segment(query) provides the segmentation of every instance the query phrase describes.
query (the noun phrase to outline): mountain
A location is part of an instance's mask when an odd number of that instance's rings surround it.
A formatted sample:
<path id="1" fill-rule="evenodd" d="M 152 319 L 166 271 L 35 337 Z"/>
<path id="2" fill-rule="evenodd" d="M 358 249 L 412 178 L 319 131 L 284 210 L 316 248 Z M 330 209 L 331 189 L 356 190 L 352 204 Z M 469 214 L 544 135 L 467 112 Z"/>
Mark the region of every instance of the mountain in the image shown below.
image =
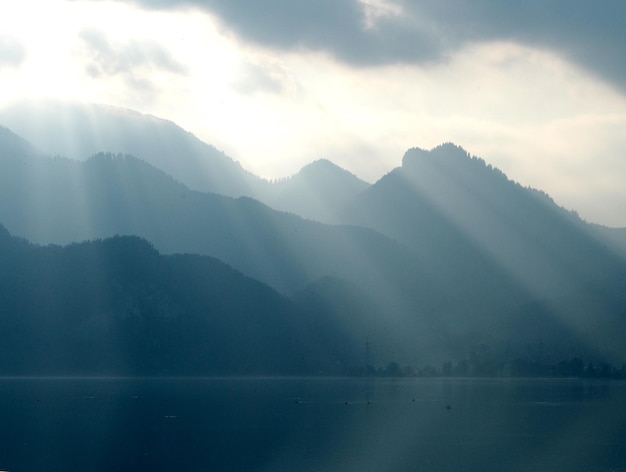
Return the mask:
<path id="1" fill-rule="evenodd" d="M 31 142 L 48 153 L 82 161 L 100 152 L 131 154 L 162 170 L 192 189 L 232 196 L 253 195 L 257 193 L 256 187 L 266 184 L 263 180 L 244 170 L 241 165 L 170 121 L 122 108 L 101 105 L 54 101 L 23 102 L 0 110 L 0 123 Z"/>
<path id="2" fill-rule="evenodd" d="M 500 172 L 455 146 L 445 145 L 432 151 L 410 150 L 401 167 L 359 192 L 360 183 L 328 162 L 318 162 L 302 173 L 312 175 L 318 192 L 324 192 L 325 171 L 355 185 L 330 197 L 329 202 L 344 201 L 331 216 L 346 224 L 326 225 L 277 211 L 250 198 L 235 198 L 193 191 L 148 163 L 127 155 L 98 154 L 83 162 L 33 155 L 11 145 L 20 139 L 6 135 L 6 153 L 0 141 L 0 219 L 12 233 L 41 244 L 61 244 L 122 234 L 144 237 L 164 254 L 188 253 L 212 256 L 281 292 L 325 321 L 330 339 L 346 337 L 363 346 L 368 339 L 376 359 L 416 365 L 450 359 L 484 358 L 494 362 L 528 355 L 529 346 L 547 346 L 529 349 L 556 360 L 575 355 L 624 361 L 626 354 L 622 341 L 626 323 L 626 272 L 623 260 L 574 215 L 557 207 L 545 194 L 518 186 Z"/>
<path id="3" fill-rule="evenodd" d="M 0 324 L 4 339 L 0 346 L 0 375 L 84 374 L 133 375 L 298 374 L 339 373 L 361 354 L 361 343 L 355 343 L 306 307 L 297 305 L 266 286 L 245 276 L 213 258 L 188 255 L 162 256 L 145 240 L 134 237 L 119 237 L 65 246 L 36 246 L 11 236 L 0 226 L 0 298 L 2 309 Z"/>
<path id="4" fill-rule="evenodd" d="M 249 196 L 279 210 L 296 214 L 314 220 L 336 224 L 335 210 L 369 185 L 324 158 L 306 166 L 294 176 L 271 182 L 262 179 L 245 170 L 240 164 L 170 121 L 122 108 L 103 105 L 56 101 L 19 102 L 0 110 L 0 123 L 52 155 L 83 161 L 98 153 L 127 154 L 138 158 L 163 171 L 192 190 L 234 197 Z"/>
<path id="5" fill-rule="evenodd" d="M 476 309 L 485 308 L 480 320 L 489 320 L 488 312 L 496 316 L 493 321 L 505 318 L 512 338 L 525 339 L 520 333 L 536 331 L 535 342 L 541 337 L 540 325 L 544 324 L 544 336 L 548 337 L 561 330 L 560 325 L 566 325 L 596 345 L 606 345 L 611 329 L 624 330 L 626 311 L 620 304 L 624 298 L 624 257 L 589 225 L 570 212 L 559 207 L 544 193 L 523 187 L 511 181 L 501 172 L 457 146 L 446 144 L 429 151 L 411 149 L 404 155 L 402 167 L 394 170 L 363 192 L 343 210 L 343 222 L 375 229 L 407 246 L 415 253 L 426 272 L 437 278 L 457 296 Z M 449 326 L 463 326 L 467 319 L 466 306 L 460 313 L 447 313 Z M 513 299 L 519 307 L 516 314 L 493 313 L 493 309 Z M 620 351 L 619 343 L 614 339 L 611 349 Z M 545 312 L 537 318 L 534 311 Z M 530 312 L 534 322 L 529 324 Z"/>
<path id="6" fill-rule="evenodd" d="M 370 185 L 361 180 L 353 174 L 339 167 L 325 159 L 320 159 L 304 167 L 296 174 L 288 178 L 276 181 L 262 194 L 258 195 L 258 199 L 278 210 L 294 213 L 303 217 L 327 223 L 339 223 L 337 211 L 344 206 Z"/>
<path id="7" fill-rule="evenodd" d="M 22 156 L 0 152 L 0 220 L 14 234 L 39 244 L 68 244 L 72 242 L 123 235 L 137 235 L 150 241 L 156 249 L 166 254 L 189 253 L 212 256 L 287 295 L 294 295 L 327 276 L 350 281 L 372 300 L 371 310 L 379 314 L 378 329 L 370 329 L 371 334 L 386 330 L 397 334 L 393 343 L 378 343 L 382 357 L 392 350 L 405 357 L 414 352 L 415 331 L 423 333 L 424 338 L 431 331 L 432 315 L 445 300 L 440 287 L 434 286 L 409 251 L 390 238 L 365 228 L 326 225 L 274 210 L 249 198 L 233 198 L 193 191 L 148 164 L 130 156 L 97 155 L 84 162 L 60 158 L 53 159 L 27 155 Z"/>
<path id="8" fill-rule="evenodd" d="M 2 153 L 8 158 L 12 158 L 14 156 L 19 156 L 24 159 L 29 159 L 35 157 L 42 157 L 45 155 L 29 142 L 14 133 L 6 127 L 0 126 L 0 140 Z"/>
<path id="9" fill-rule="evenodd" d="M 60 158 L 51 159 L 29 156 L 10 156 L 3 153 L 0 157 L 0 219 L 11 232 L 39 244 L 62 244 L 123 234 L 143 236 L 165 253 L 194 253 L 214 256 L 253 277 L 263 281 L 286 293 L 291 293 L 321 276 L 335 274 L 351 277 L 368 273 L 367 263 L 377 267 L 404 258 L 404 252 L 395 242 L 370 230 L 353 227 L 332 227 L 276 211 L 250 198 L 233 198 L 192 191 L 157 169 L 131 156 L 99 154 L 84 162 Z"/>
<path id="10" fill-rule="evenodd" d="M 372 228 L 390 236 L 407 245 L 422 257 L 427 258 L 431 248 L 439 246 L 442 252 L 459 257 L 478 256 L 482 264 L 490 264 L 502 268 L 532 292 L 541 295 L 560 293 L 583 275 L 598 275 L 621 264 L 609 246 L 589 236 L 590 227 L 575 215 L 557 206 L 545 193 L 523 187 L 511 181 L 501 172 L 453 144 L 445 144 L 428 152 L 420 149 L 411 149 L 404 155 L 402 167 L 391 172 L 358 197 L 344 213 L 344 221 Z"/>
<path id="11" fill-rule="evenodd" d="M 606 243 L 617 253 L 623 258 L 626 258 L 626 228 L 611 228 L 593 224 L 591 227 L 591 234 L 598 237 Z"/>

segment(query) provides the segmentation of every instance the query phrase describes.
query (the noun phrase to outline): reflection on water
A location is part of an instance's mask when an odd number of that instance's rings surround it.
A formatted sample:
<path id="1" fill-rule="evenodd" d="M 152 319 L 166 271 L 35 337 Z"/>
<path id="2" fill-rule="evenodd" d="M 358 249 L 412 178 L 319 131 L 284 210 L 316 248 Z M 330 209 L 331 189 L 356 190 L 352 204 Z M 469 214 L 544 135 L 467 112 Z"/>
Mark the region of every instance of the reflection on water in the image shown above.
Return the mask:
<path id="1" fill-rule="evenodd" d="M 0 470 L 21 471 L 201 470 L 264 471 L 540 471 L 544 470 L 591 471 L 626 471 L 626 383 L 568 380 L 455 379 L 0 379 Z"/>

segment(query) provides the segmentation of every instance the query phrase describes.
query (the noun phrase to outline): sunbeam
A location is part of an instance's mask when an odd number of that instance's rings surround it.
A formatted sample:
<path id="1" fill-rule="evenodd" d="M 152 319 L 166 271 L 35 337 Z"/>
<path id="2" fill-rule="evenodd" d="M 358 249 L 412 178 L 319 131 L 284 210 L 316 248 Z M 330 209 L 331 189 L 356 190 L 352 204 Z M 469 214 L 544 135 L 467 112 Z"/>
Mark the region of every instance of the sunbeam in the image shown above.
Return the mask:
<path id="1" fill-rule="evenodd" d="M 506 2 L 447 0 L 341 0 L 246 2 L 242 0 L 23 0 L 0 7 L 0 471 L 79 470 L 410 471 L 626 471 L 626 385 L 626 160 L 626 66 L 623 28 L 626 2 Z"/>

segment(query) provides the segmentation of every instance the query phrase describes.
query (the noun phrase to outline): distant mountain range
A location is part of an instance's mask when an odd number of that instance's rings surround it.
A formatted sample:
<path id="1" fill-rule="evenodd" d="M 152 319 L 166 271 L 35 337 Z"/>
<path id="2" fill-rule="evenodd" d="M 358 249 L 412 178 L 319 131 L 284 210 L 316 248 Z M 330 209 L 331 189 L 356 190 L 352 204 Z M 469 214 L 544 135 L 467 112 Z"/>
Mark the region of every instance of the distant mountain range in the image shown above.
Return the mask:
<path id="1" fill-rule="evenodd" d="M 401 166 L 371 185 L 326 160 L 316 161 L 291 178 L 271 183 L 253 176 L 232 160 L 170 122 L 115 108 L 54 104 L 42 108 L 24 107 L 0 112 L 0 138 L 0 221 L 11 234 L 40 245 L 67 244 L 122 235 L 140 236 L 155 246 L 136 239 L 112 239 L 59 249 L 28 245 L 32 267 L 49 253 L 71 255 L 73 263 L 58 259 L 53 267 L 60 278 L 66 265 L 93 267 L 92 249 L 104 260 L 117 257 L 101 248 L 124 246 L 130 262 L 136 252 L 146 254 L 166 267 L 181 259 L 211 275 L 212 291 L 227 272 L 238 274 L 233 294 L 255 282 L 282 308 L 256 311 L 253 301 L 243 311 L 248 315 L 229 324 L 234 333 L 278 310 L 283 314 L 279 326 L 258 331 L 259 343 L 265 343 L 275 332 L 283 333 L 273 355 L 261 359 L 283 371 L 337 371 L 363 362 L 363 350 L 367 341 L 378 365 L 393 361 L 414 365 L 472 358 L 502 363 L 518 357 L 557 359 L 575 355 L 626 362 L 626 255 L 623 231 L 590 225 L 557 205 L 544 193 L 519 186 L 492 166 L 449 143 L 428 151 L 413 149 L 406 152 Z M 144 312 L 160 310 L 174 318 L 182 316 L 171 302 L 160 302 L 157 293 L 171 293 L 171 285 L 196 287 L 192 297 L 201 297 L 202 289 L 192 271 L 152 283 L 153 295 Z M 285 339 L 301 339 L 303 331 L 310 332 L 313 346 L 298 356 L 316 360 L 304 365 L 276 360 L 296 348 Z M 17 260 L 3 271 L 5 296 L 19 304 L 9 288 L 23 263 Z M 38 307 L 33 316 L 64 320 L 63 310 Z M 225 370 L 263 370 L 261 361 L 253 367 L 242 356 Z M 133 292 L 136 281 L 119 280 L 116 285 L 103 286 L 110 297 L 113 289 Z M 164 368 L 179 371 L 187 352 Z M 88 311 L 108 314 L 95 297 Z M 156 366 L 139 360 L 136 369 L 159 370 Z M 289 324 L 302 313 L 307 313 L 305 325 Z M 41 280 L 19 293 L 42 290 Z M 110 316 L 126 318 L 119 306 Z M 228 316 L 227 304 L 216 316 Z M 119 322 L 116 329 L 124 331 L 130 326 Z M 11 131 L 31 139 L 36 147 Z"/>
<path id="2" fill-rule="evenodd" d="M 369 185 L 326 160 L 321 160 L 306 166 L 298 175 L 271 183 L 244 170 L 240 164 L 170 121 L 120 108 L 98 105 L 45 101 L 41 102 L 27 102 L 0 110 L 0 123 L 31 142 L 48 154 L 83 161 L 101 152 L 134 156 L 156 167 L 193 190 L 235 197 L 249 196 L 280 210 L 294 213 L 320 221 L 336 222 L 333 209 Z"/>
<path id="3" fill-rule="evenodd" d="M 69 103 L 52 101 L 25 102 L 0 111 L 0 123 L 27 139 L 48 154 L 83 161 L 100 152 L 131 154 L 155 166 L 192 189 L 232 196 L 252 195 L 263 180 L 246 171 L 237 163 L 213 147 L 201 141 L 172 122 L 126 109 L 101 105 Z"/>

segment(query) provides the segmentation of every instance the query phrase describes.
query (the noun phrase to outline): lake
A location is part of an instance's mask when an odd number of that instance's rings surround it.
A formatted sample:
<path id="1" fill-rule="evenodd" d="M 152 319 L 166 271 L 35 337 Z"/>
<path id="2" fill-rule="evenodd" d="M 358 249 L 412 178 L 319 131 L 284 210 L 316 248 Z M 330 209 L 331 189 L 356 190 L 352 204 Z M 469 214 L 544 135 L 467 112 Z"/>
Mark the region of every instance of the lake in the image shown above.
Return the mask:
<path id="1" fill-rule="evenodd" d="M 0 378 L 0 470 L 23 471 L 291 471 L 626 471 L 626 383 L 615 381 L 489 379 L 376 379 L 274 378 L 216 379 L 212 378 L 122 379 Z"/>

